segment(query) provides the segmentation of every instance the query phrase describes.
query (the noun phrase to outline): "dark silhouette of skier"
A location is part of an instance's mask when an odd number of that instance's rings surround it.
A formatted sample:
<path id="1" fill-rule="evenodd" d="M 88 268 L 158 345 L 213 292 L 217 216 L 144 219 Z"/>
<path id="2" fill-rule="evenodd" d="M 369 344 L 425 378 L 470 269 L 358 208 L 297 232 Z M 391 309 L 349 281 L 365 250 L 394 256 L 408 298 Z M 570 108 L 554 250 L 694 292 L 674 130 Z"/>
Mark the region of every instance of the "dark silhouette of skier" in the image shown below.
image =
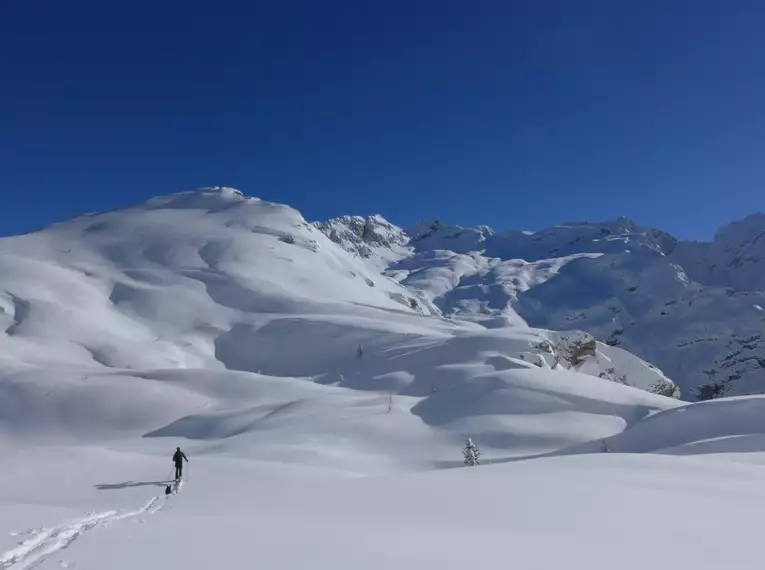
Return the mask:
<path id="1" fill-rule="evenodd" d="M 178 446 L 173 456 L 173 460 L 175 467 L 175 479 L 180 480 L 182 476 L 183 466 L 183 460 L 186 460 L 188 463 L 188 459 Z"/>

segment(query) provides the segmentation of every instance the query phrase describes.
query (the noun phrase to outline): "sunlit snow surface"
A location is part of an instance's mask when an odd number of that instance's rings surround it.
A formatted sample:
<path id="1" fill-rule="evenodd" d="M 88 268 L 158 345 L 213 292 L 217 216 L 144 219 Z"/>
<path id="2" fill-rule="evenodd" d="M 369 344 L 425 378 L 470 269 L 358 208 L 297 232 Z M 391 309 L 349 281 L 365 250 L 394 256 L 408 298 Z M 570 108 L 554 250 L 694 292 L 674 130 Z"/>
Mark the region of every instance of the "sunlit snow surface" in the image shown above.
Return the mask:
<path id="1" fill-rule="evenodd" d="M 561 334 L 528 327 L 522 320 L 495 323 L 444 318 L 434 300 L 380 274 L 379 259 L 355 255 L 288 207 L 245 198 L 231 189 L 211 189 L 153 200 L 129 209 L 83 217 L 28 235 L 0 240 L 0 459 L 0 569 L 271 568 L 511 568 L 759 568 L 759 523 L 763 496 L 764 400 L 753 396 L 692 405 L 645 391 L 664 374 L 625 351 L 601 344 L 581 365 L 552 368 L 554 359 L 540 347 L 560 343 Z M 182 445 L 190 460 L 179 494 L 165 496 L 173 449 Z M 468 435 L 480 446 L 482 466 L 463 467 L 460 449 Z M 406 246 L 391 238 L 385 265 L 407 259 Z M 558 262 L 534 270 L 535 279 L 557 279 Z M 632 386 L 598 376 L 615 367 Z"/>

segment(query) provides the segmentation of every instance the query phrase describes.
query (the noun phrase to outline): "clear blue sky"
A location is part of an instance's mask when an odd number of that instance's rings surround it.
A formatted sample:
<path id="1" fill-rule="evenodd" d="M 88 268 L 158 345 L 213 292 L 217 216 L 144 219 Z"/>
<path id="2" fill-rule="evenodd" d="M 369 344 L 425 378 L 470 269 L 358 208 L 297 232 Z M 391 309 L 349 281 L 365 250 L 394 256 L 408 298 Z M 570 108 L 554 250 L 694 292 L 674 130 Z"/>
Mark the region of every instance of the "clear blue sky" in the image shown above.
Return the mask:
<path id="1" fill-rule="evenodd" d="M 312 220 L 348 213 L 380 213 L 402 226 L 435 216 L 461 225 L 487 224 L 499 229 L 536 229 L 571 219 L 605 219 L 624 215 L 688 238 L 708 238 L 721 223 L 765 208 L 765 2 L 758 0 L 646 0 L 629 2 L 577 0 L 389 0 L 381 3 L 363 0 L 151 0 L 1 0 L 0 7 L 0 234 L 18 233 L 80 213 L 116 207 L 152 196 L 208 185 L 229 185 L 261 198 L 292 204 Z"/>

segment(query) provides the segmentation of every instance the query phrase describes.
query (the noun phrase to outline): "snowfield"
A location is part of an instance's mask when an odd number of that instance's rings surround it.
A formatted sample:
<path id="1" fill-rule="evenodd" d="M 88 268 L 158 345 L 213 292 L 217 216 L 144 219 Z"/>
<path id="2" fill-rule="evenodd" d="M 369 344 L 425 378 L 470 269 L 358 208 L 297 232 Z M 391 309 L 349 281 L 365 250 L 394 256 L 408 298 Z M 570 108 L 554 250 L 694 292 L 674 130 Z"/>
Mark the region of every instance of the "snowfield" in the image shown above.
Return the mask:
<path id="1" fill-rule="evenodd" d="M 444 227 L 427 224 L 406 233 L 381 218 L 348 217 L 312 225 L 292 209 L 216 187 L 153 199 L 121 210 L 84 216 L 29 234 L 0 240 L 0 531 L 0 569 L 59 568 L 234 568 L 260 566 L 284 568 L 444 568 L 468 566 L 541 568 L 759 568 L 758 527 L 765 447 L 765 398 L 750 396 L 693 404 L 682 401 L 672 377 L 613 342 L 603 343 L 572 326 L 532 328 L 528 311 L 546 311 L 552 324 L 564 303 L 599 302 L 600 288 L 575 300 L 559 297 L 561 286 L 576 275 L 591 280 L 635 235 L 594 233 L 607 245 L 593 253 L 582 239 L 554 256 L 527 231 L 511 236 L 535 245 L 524 258 L 489 228 L 456 231 L 451 251 L 442 247 Z M 174 448 L 181 445 L 190 460 L 179 493 L 165 496 Z M 468 436 L 479 446 L 481 466 L 464 467 L 461 451 Z M 644 246 L 659 257 L 671 238 L 652 232 Z M 714 528 L 724 529 L 726 549 L 706 548 Z M 660 283 L 665 274 L 649 262 L 645 278 Z"/>
<path id="2" fill-rule="evenodd" d="M 10 568 L 31 568 L 40 559 L 47 567 L 106 568 L 120 569 L 180 567 L 198 569 L 262 566 L 286 568 L 440 568 L 478 564 L 490 568 L 504 568 L 511 564 L 528 568 L 611 568 L 642 569 L 646 567 L 729 568 L 756 568 L 759 563 L 759 521 L 763 496 L 760 467 L 670 457 L 606 454 L 521 462 L 516 464 L 357 480 L 324 478 L 319 474 L 296 480 L 293 469 L 284 473 L 268 470 L 268 464 L 215 462 L 218 470 L 201 461 L 178 496 L 145 500 L 159 489 L 148 486 L 105 489 L 89 503 L 104 505 L 90 515 L 76 509 L 56 507 L 35 510 L 35 525 L 47 525 L 15 538 L 23 542 L 0 560 L 12 560 Z M 696 547 L 709 533 L 712 522 L 726 531 L 726 549 Z M 463 509 L 462 493 L 469 495 L 471 508 Z M 135 503 L 117 511 L 106 505 Z M 112 471 L 112 482 L 124 481 L 120 474 Z"/>

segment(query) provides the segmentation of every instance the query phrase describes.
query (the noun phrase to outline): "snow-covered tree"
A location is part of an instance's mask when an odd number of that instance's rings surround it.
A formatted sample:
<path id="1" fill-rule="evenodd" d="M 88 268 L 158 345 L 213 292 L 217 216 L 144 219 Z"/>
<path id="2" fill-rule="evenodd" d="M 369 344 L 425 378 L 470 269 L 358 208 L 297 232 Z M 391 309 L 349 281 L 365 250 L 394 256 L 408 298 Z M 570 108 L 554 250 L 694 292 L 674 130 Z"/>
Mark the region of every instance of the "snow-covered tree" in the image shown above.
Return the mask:
<path id="1" fill-rule="evenodd" d="M 468 437 L 465 447 L 463 450 L 464 462 L 465 466 L 475 466 L 480 464 L 479 458 L 480 452 L 477 446 L 475 445 L 470 437 Z"/>

